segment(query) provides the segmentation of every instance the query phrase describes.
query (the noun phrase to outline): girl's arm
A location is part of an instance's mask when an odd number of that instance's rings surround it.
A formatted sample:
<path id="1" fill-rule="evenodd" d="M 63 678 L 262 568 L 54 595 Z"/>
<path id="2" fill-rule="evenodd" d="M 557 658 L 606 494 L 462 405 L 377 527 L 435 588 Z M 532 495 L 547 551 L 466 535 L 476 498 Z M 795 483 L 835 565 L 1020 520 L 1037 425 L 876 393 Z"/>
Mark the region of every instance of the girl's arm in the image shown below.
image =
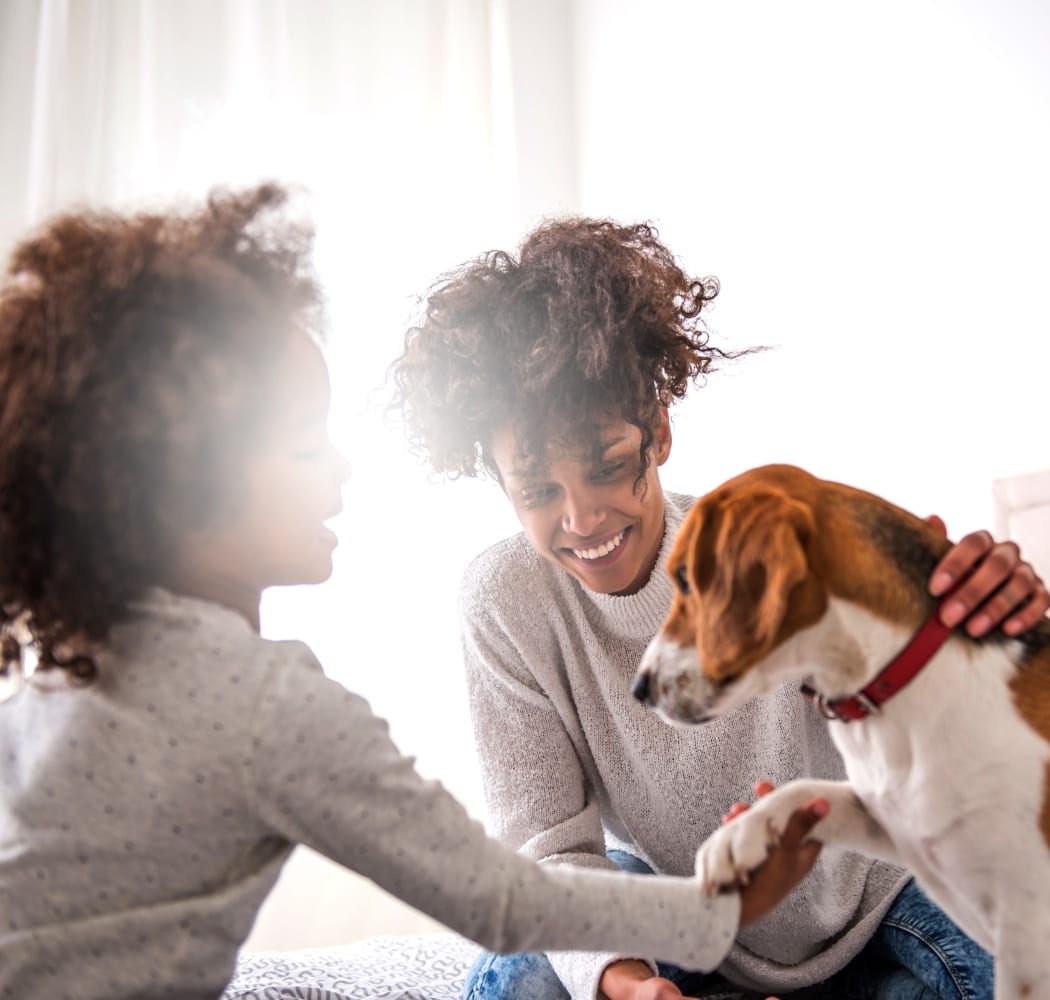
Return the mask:
<path id="1" fill-rule="evenodd" d="M 735 932 L 741 905 L 738 894 L 705 898 L 694 879 L 639 876 L 533 863 L 487 835 L 440 783 L 424 780 L 391 741 L 386 724 L 373 714 L 364 700 L 325 677 L 309 650 L 300 643 L 281 643 L 282 657 L 272 665 L 253 727 L 254 743 L 247 774 L 258 813 L 276 834 L 307 845 L 375 881 L 378 885 L 458 932 L 495 951 L 526 951 L 611 949 L 637 954 L 648 954 L 692 968 L 712 968 L 720 963 L 734 935 L 720 933 L 726 927 Z"/>

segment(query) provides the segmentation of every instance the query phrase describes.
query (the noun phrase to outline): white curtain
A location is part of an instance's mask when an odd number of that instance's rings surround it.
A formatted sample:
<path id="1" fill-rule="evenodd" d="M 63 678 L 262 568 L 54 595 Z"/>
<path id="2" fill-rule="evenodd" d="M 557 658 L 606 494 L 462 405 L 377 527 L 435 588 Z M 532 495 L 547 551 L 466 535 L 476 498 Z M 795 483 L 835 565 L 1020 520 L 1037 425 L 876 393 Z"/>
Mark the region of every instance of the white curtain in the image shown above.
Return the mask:
<path id="1" fill-rule="evenodd" d="M 263 603 L 263 631 L 274 637 L 294 636 L 310 642 L 331 675 L 368 697 L 424 772 L 441 778 L 477 815 L 483 812 L 461 671 L 455 603 L 459 577 L 471 555 L 515 527 L 493 484 L 435 484 L 406 451 L 401 431 L 383 418 L 381 385 L 421 293 L 442 271 L 489 248 L 513 246 L 537 216 L 577 208 L 572 54 L 572 4 L 559 0 L 3 0 L 0 20 L 0 252 L 52 211 L 85 204 L 130 208 L 187 202 L 216 185 L 240 186 L 271 178 L 300 186 L 318 232 L 317 262 L 331 301 L 332 433 L 353 463 L 333 580 L 321 587 L 271 591 Z M 387 899 L 299 851 L 258 924 L 255 944 L 289 946 L 349 940 L 360 934 L 419 927 L 419 921 Z"/>
<path id="2" fill-rule="evenodd" d="M 335 388 L 332 429 L 354 466 L 334 578 L 325 587 L 270 593 L 264 604 L 264 632 L 302 637 L 313 645 L 331 674 L 369 696 L 424 768 L 443 775 L 471 805 L 479 802 L 461 683 L 454 608 L 458 576 L 472 553 L 513 526 L 489 483 L 476 501 L 465 484 L 442 489 L 407 455 L 401 433 L 382 418 L 380 386 L 421 293 L 440 272 L 487 249 L 514 245 L 535 216 L 575 208 L 571 5 L 555 0 L 6 0 L 0 8 L 0 250 L 52 211 L 85 203 L 130 208 L 190 200 L 217 184 L 237 186 L 272 178 L 301 186 L 318 230 L 317 261 L 330 296 L 333 336 L 328 350 Z"/>

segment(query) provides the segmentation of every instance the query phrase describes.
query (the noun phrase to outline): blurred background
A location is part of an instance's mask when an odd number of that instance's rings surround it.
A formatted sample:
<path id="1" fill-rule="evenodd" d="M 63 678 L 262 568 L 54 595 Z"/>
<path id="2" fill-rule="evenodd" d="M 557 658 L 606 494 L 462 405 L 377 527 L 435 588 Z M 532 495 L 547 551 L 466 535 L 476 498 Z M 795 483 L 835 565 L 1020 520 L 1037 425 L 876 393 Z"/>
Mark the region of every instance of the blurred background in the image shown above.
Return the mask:
<path id="1" fill-rule="evenodd" d="M 1040 0 L 796 0 L 13 0 L 0 1 L 0 251 L 55 209 L 102 204 L 124 209 L 186 203 L 213 188 L 276 179 L 296 185 L 318 232 L 317 263 L 331 302 L 332 434 L 353 462 L 334 577 L 322 587 L 271 591 L 264 602 L 264 633 L 305 638 L 333 677 L 365 695 L 424 773 L 440 779 L 484 820 L 460 664 L 455 605 L 459 576 L 474 554 L 518 527 L 493 482 L 436 482 L 406 451 L 402 432 L 383 418 L 385 373 L 428 285 L 443 271 L 488 249 L 511 249 L 543 217 L 571 213 L 653 221 L 688 271 L 719 276 L 723 289 L 709 316 L 713 344 L 730 349 L 760 344 L 776 348 L 719 370 L 674 413 L 675 445 L 663 477 L 666 488 L 698 495 L 750 466 L 781 460 L 883 495 L 920 514 L 940 513 L 954 538 L 982 526 L 1016 534 L 1044 574 L 1050 576 L 1050 466 L 1046 446 L 1050 235 L 1050 8 Z M 300 849 L 261 914 L 248 946 L 290 948 L 436 927 L 361 880 Z"/>

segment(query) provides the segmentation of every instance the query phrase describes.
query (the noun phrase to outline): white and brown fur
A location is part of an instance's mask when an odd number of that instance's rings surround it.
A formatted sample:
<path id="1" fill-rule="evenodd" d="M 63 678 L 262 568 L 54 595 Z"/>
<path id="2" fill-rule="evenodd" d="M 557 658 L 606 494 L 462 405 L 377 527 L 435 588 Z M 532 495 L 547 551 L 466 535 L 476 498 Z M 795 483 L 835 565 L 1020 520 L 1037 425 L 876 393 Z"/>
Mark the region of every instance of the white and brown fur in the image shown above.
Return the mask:
<path id="1" fill-rule="evenodd" d="M 905 865 L 934 900 L 996 960 L 996 1000 L 1050 1000 L 1050 622 L 1046 619 L 1018 640 L 997 635 L 977 642 L 957 630 L 915 679 L 888 701 L 879 713 L 859 721 L 828 723 L 848 774 L 845 782 L 798 780 L 779 788 L 711 836 L 698 853 L 698 872 L 708 891 L 733 886 L 762 861 L 792 812 L 819 795 L 830 801 L 830 814 L 813 830 L 815 838 Z M 663 717 L 675 723 L 697 724 L 726 713 L 786 681 L 804 680 L 829 699 L 853 694 L 865 686 L 907 643 L 935 608 L 926 582 L 949 544 L 934 527 L 873 495 L 822 480 L 791 466 L 768 466 L 738 476 L 698 501 L 680 530 L 667 566 L 678 590 L 666 624 L 645 653 L 638 680 Z"/>

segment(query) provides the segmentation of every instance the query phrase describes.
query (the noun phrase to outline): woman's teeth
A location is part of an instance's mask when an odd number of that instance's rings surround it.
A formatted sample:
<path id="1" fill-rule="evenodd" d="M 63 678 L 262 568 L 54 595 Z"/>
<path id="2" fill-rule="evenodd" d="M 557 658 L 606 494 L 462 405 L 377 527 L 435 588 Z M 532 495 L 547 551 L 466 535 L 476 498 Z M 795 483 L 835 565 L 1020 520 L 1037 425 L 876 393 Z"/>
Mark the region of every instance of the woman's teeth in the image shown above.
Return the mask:
<path id="1" fill-rule="evenodd" d="M 616 549 L 622 543 L 625 533 L 622 529 L 618 534 L 601 545 L 595 548 L 585 549 L 572 549 L 572 553 L 579 558 L 587 560 L 593 560 L 607 555 Z"/>

